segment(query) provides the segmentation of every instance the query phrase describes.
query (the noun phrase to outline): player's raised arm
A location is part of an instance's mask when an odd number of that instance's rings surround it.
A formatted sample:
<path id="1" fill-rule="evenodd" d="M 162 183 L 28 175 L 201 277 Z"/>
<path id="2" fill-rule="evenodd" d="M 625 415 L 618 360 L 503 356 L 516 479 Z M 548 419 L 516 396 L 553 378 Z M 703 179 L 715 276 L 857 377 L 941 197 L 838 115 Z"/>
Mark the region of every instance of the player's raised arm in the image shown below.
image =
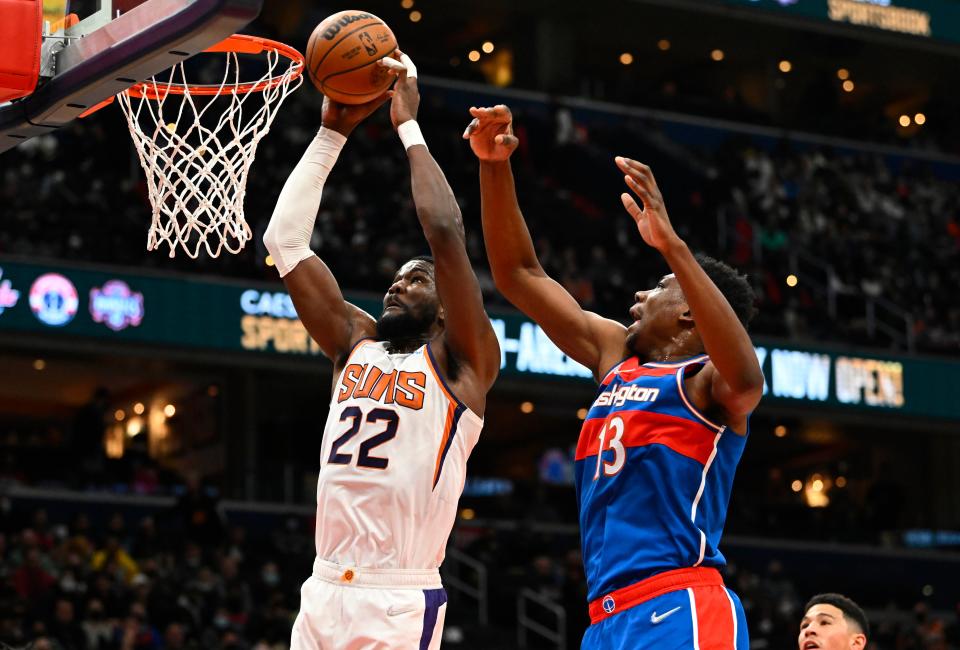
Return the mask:
<path id="1" fill-rule="evenodd" d="M 332 101 L 328 98 L 324 99 L 322 127 L 285 183 L 263 240 L 289 292 L 301 321 L 327 357 L 336 364 L 357 340 L 375 333 L 375 321 L 367 313 L 345 301 L 337 282 L 330 270 L 311 250 L 309 246 L 325 182 L 348 136 L 357 125 L 387 100 L 385 95 L 364 105 L 348 106 Z"/>
<path id="2" fill-rule="evenodd" d="M 500 364 L 500 349 L 495 333 L 484 309 L 482 294 L 467 253 L 461 213 L 454 194 L 443 173 L 426 146 L 416 120 L 419 98 L 415 67 L 406 55 L 400 54 L 404 67 L 394 87 L 391 106 L 391 119 L 406 148 L 411 170 L 412 193 L 417 215 L 434 259 L 437 289 L 444 312 L 444 339 L 457 361 L 469 367 L 476 378 L 480 394 L 485 395 L 497 376 Z"/>
<path id="3" fill-rule="evenodd" d="M 625 175 L 625 183 L 641 200 L 642 208 L 628 192 L 620 195 L 624 206 L 636 222 L 643 240 L 663 255 L 680 285 L 690 310 L 690 315 L 711 362 L 703 372 L 693 378 L 704 394 L 732 415 L 746 415 L 756 407 L 762 395 L 763 375 L 748 333 L 729 303 L 697 261 L 685 243 L 675 232 L 669 218 L 659 189 L 649 167 L 629 158 L 617 157 L 616 164 Z"/>
<path id="4" fill-rule="evenodd" d="M 508 107 L 500 105 L 492 108 L 471 108 L 472 121 L 464 134 L 480 161 L 481 209 L 486 251 L 497 288 L 515 306 L 539 324 L 562 351 L 592 371 L 597 378 L 625 356 L 625 328 L 620 324 L 583 309 L 564 287 L 547 275 L 539 262 L 529 233 L 518 204 L 509 158 L 519 142 L 512 132 L 512 117 Z"/>

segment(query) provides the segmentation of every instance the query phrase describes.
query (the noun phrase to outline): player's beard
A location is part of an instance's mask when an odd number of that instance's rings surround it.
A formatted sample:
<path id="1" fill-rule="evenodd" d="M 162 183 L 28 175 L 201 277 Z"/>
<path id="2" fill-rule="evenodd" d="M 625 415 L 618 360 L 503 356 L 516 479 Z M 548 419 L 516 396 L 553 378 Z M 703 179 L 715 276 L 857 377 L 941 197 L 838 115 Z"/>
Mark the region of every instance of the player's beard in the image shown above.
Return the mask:
<path id="1" fill-rule="evenodd" d="M 381 315 L 376 322 L 377 340 L 400 341 L 419 338 L 425 335 L 436 320 L 438 313 L 438 305 L 429 305 L 424 307 L 416 313 L 404 307 Z"/>

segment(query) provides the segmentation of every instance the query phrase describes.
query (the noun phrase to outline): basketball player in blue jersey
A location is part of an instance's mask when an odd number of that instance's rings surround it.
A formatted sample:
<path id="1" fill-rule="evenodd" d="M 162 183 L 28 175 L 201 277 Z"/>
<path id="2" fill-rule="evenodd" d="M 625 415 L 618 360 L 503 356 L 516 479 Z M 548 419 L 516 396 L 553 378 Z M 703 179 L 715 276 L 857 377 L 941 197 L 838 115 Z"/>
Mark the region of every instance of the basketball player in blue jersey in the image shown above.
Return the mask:
<path id="1" fill-rule="evenodd" d="M 509 157 L 517 145 L 507 107 L 471 108 L 472 121 L 464 135 L 480 160 L 483 232 L 496 287 L 518 308 L 537 322 L 565 353 L 591 370 L 600 387 L 584 423 L 576 453 L 575 475 L 591 622 L 581 647 L 590 650 L 748 649 L 748 635 L 743 609 L 736 595 L 725 587 L 719 570 L 726 562 L 718 548 L 735 471 L 745 445 L 749 415 L 762 397 L 763 376 L 745 326 L 753 310 L 753 293 L 745 278 L 717 260 L 695 257 L 673 229 L 650 168 L 619 156 L 615 161 L 640 203 L 626 192 L 621 198 L 645 242 L 660 253 L 672 271 L 649 290 L 636 292 L 628 326 L 582 309 L 562 286 L 546 275 L 539 262 L 516 199 Z"/>
<path id="2" fill-rule="evenodd" d="M 386 294 L 378 320 L 345 301 L 333 273 L 308 247 L 326 179 L 351 131 L 388 98 L 355 107 L 324 100 L 321 129 L 286 182 L 264 238 L 304 326 L 333 364 L 333 389 L 322 443 L 317 498 L 316 558 L 312 575 L 302 586 L 300 611 L 292 629 L 292 650 L 369 650 L 406 649 L 435 650 L 440 646 L 447 599 L 438 574 L 465 480 L 466 462 L 479 437 L 487 392 L 499 372 L 500 350 L 468 258 L 459 207 L 445 177 L 428 150 L 416 121 L 419 98 L 414 64 L 404 54 L 401 74 L 392 92 L 391 119 L 407 151 L 411 171 L 413 201 L 433 258 L 413 258 L 398 269 Z M 370 178 L 371 190 L 376 192 L 377 178 Z"/>

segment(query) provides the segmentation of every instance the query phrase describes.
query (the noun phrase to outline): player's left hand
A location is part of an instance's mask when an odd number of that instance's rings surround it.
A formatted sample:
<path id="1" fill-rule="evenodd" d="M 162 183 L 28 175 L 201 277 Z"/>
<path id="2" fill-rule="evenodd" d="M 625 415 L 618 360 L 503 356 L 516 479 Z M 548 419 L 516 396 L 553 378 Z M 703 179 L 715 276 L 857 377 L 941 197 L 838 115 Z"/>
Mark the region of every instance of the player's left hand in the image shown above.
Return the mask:
<path id="1" fill-rule="evenodd" d="M 416 120 L 420 100 L 417 81 L 417 68 L 408 55 L 397 49 L 391 57 L 385 57 L 377 63 L 398 76 L 397 81 L 389 94 L 392 99 L 390 113 L 392 123 L 395 130 L 406 121 Z"/>
<path id="2" fill-rule="evenodd" d="M 621 193 L 621 200 L 626 210 L 636 222 L 640 233 L 645 242 L 663 254 L 681 241 L 671 223 L 664 204 L 662 196 L 651 170 L 648 166 L 631 159 L 617 156 L 615 161 L 620 170 L 624 172 L 626 185 L 640 198 L 642 208 L 629 193 Z"/>

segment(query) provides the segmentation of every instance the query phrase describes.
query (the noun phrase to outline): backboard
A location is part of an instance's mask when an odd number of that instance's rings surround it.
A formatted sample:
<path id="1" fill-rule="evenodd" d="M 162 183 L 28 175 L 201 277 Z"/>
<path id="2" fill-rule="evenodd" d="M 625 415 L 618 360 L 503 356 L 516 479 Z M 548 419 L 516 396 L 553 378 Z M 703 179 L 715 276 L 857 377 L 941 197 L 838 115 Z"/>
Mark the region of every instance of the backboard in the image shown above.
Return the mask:
<path id="1" fill-rule="evenodd" d="M 0 154 L 29 138 L 52 132 L 75 119 L 88 110 L 129 87 L 175 65 L 241 30 L 259 14 L 263 0 L 43 0 L 44 30 L 40 83 L 30 96 L 0 105 Z"/>

